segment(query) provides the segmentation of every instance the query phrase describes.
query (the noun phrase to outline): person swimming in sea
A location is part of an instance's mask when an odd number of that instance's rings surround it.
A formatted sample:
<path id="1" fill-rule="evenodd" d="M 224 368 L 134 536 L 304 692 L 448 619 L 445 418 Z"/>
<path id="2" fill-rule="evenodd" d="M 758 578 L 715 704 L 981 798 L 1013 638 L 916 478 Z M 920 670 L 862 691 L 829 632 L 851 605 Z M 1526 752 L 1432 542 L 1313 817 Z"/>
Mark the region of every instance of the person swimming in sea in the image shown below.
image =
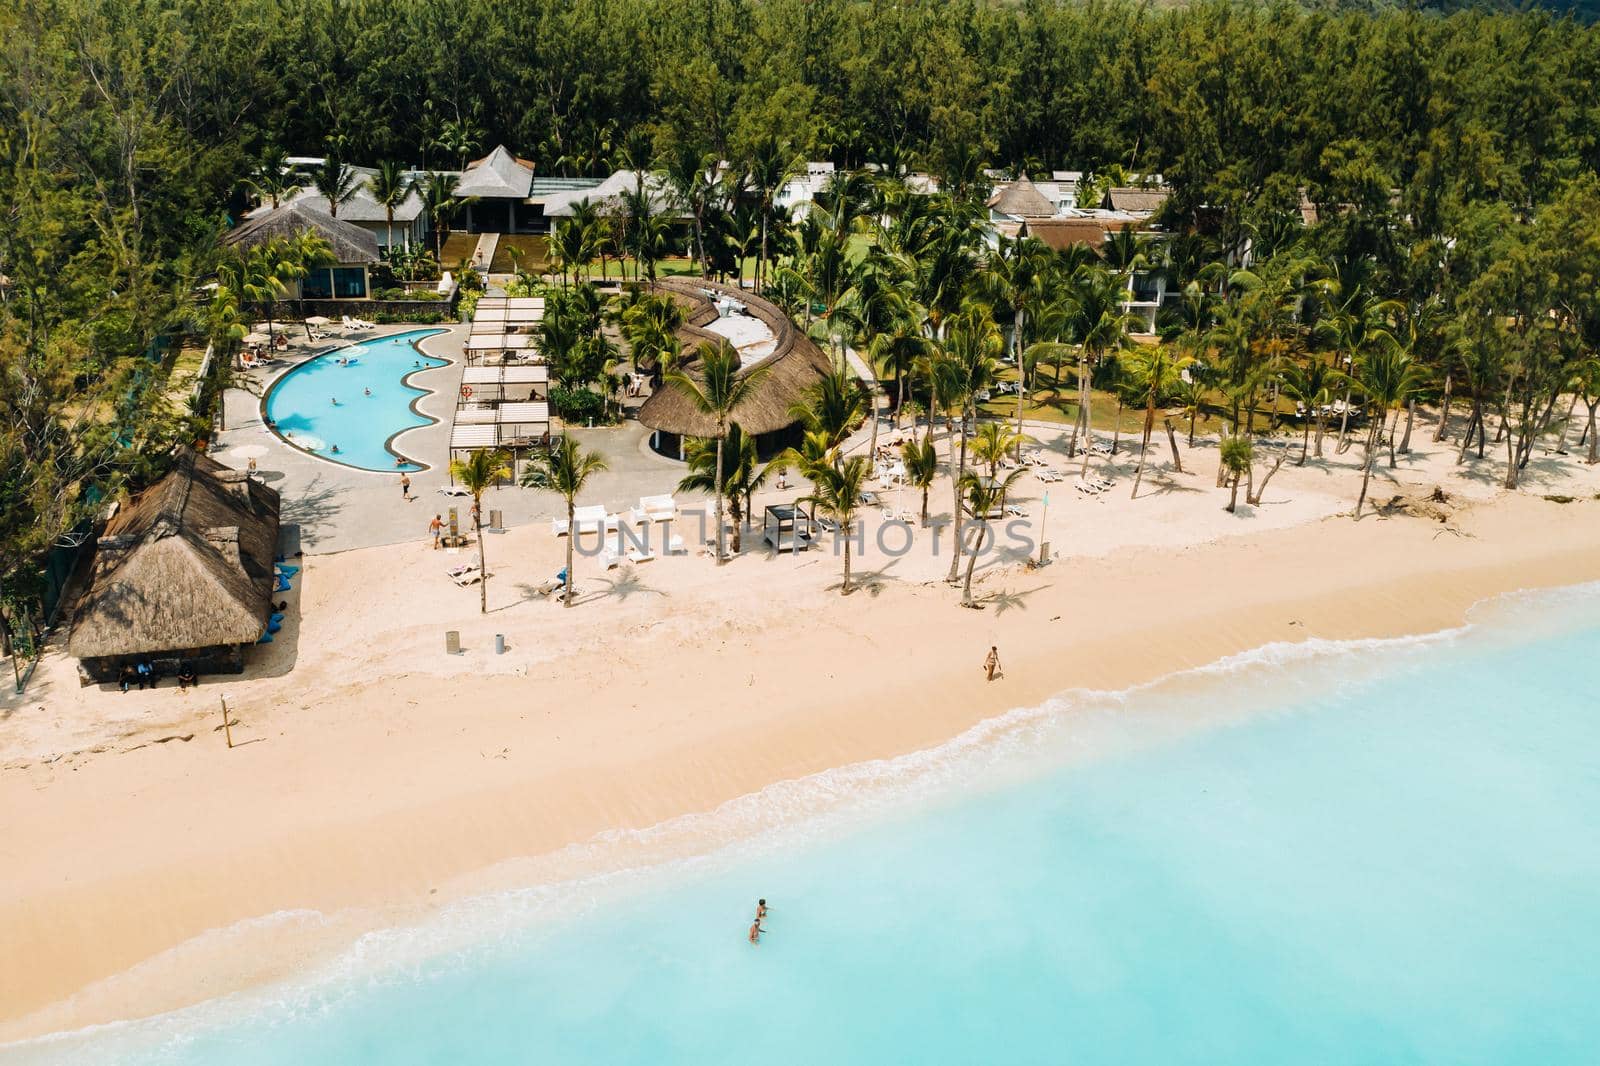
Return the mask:
<path id="1" fill-rule="evenodd" d="M 330 404 L 335 407 L 340 406 L 340 404 L 336 397 L 332 397 L 330 400 Z"/>
<path id="2" fill-rule="evenodd" d="M 331 446 L 331 454 L 340 454 L 340 449 L 336 443 Z"/>
<path id="3" fill-rule="evenodd" d="M 370 397 L 372 393 L 370 388 L 364 388 L 364 395 Z"/>
<path id="4" fill-rule="evenodd" d="M 763 898 L 758 900 L 755 918 L 758 923 L 766 917 L 768 909 L 766 900 Z"/>
<path id="5" fill-rule="evenodd" d="M 763 931 L 758 918 L 751 926 L 748 935 L 749 942 L 753 945 L 758 944 L 760 936 Z"/>

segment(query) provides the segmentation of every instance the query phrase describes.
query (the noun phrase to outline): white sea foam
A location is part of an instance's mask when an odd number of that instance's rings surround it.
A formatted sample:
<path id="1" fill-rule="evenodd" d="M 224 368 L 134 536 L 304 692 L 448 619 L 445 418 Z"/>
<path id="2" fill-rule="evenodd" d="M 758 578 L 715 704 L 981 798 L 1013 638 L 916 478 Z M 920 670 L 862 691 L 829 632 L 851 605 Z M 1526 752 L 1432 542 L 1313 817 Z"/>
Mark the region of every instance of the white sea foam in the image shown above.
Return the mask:
<path id="1" fill-rule="evenodd" d="M 932 799 L 942 802 L 1062 765 L 1063 760 L 1114 757 L 1120 751 L 1178 738 L 1196 729 L 1250 719 L 1255 710 L 1293 707 L 1389 676 L 1432 651 L 1528 632 L 1530 621 L 1571 628 L 1571 610 L 1600 606 L 1600 583 L 1494 597 L 1473 608 L 1467 624 L 1443 631 L 1403 637 L 1275 642 L 1119 691 L 1077 690 L 987 719 L 940 745 L 892 758 L 864 761 L 773 784 L 702 813 L 689 814 L 638 830 L 612 830 L 548 856 L 518 861 L 500 868 L 526 886 L 457 900 L 420 923 L 365 932 L 333 960 L 294 980 L 229 996 L 160 1017 L 61 1034 L 0 1049 L 0 1058 L 21 1050 L 51 1053 L 15 1061 L 66 1061 L 55 1054 L 114 1034 L 141 1048 L 181 1046 L 199 1033 L 251 1019 L 270 1023 L 332 1010 L 342 1001 L 367 989 L 475 965 L 486 951 L 512 950 L 544 932 L 628 894 L 660 887 L 761 855 L 796 851 Z M 297 910 L 256 919 L 205 935 L 171 952 L 206 950 L 273 926 L 328 924 L 328 916 Z M 553 870 L 584 872 L 552 880 Z"/>

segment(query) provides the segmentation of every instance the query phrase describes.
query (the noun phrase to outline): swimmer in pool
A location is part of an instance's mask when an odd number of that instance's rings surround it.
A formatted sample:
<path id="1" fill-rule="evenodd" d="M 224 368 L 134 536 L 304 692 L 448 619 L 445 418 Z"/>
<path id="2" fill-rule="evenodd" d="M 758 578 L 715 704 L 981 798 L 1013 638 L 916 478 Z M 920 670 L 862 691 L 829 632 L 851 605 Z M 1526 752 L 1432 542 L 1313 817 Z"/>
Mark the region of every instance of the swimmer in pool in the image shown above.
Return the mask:
<path id="1" fill-rule="evenodd" d="M 331 405 L 336 407 L 340 405 L 336 397 L 330 399 Z"/>
<path id="2" fill-rule="evenodd" d="M 364 388 L 364 395 L 370 397 L 372 394 L 370 388 Z"/>
<path id="3" fill-rule="evenodd" d="M 331 454 L 340 454 L 340 450 L 336 443 L 331 448 Z"/>

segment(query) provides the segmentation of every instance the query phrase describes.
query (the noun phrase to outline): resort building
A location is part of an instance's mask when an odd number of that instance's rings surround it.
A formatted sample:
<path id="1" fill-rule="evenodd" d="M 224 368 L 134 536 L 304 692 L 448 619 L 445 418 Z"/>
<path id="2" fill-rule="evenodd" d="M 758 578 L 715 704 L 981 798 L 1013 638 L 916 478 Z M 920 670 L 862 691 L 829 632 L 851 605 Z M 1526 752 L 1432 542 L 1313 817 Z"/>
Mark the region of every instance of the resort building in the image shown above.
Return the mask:
<path id="1" fill-rule="evenodd" d="M 380 260 L 378 243 L 371 231 L 342 218 L 331 217 L 307 200 L 296 200 L 250 218 L 221 238 L 224 245 L 251 247 L 276 238 L 294 238 L 308 231 L 320 235 L 332 249 L 333 263 L 312 269 L 290 286 L 286 298 L 310 301 L 327 300 L 364 300 L 371 297 L 369 268 Z"/>
<path id="2" fill-rule="evenodd" d="M 336 218 L 340 221 L 351 223 L 371 232 L 381 250 L 391 246 L 403 248 L 426 245 L 428 234 L 428 221 L 422 196 L 413 188 L 404 200 L 393 208 L 393 220 L 391 225 L 388 210 L 373 197 L 367 182 L 377 174 L 372 168 L 347 167 L 359 182 L 352 197 L 339 205 Z M 303 205 L 331 217 L 327 198 L 309 184 L 294 190 L 280 201 L 280 206 L 291 204 Z M 246 214 L 245 219 L 258 218 L 273 211 L 270 205 L 263 205 Z"/>
<path id="3" fill-rule="evenodd" d="M 116 681 L 126 667 L 146 662 L 160 675 L 173 676 L 184 666 L 198 674 L 242 671 L 245 650 L 263 636 L 270 616 L 279 528 L 279 493 L 247 475 L 189 451 L 172 471 L 113 514 L 95 545 L 90 585 L 73 612 L 67 651 L 79 660 L 83 683 Z"/>
<path id="4" fill-rule="evenodd" d="M 751 398 L 734 413 L 733 420 L 755 439 L 758 453 L 767 458 L 799 440 L 797 407 L 802 407 L 807 391 L 833 368 L 829 357 L 776 306 L 758 296 L 734 286 L 697 278 L 668 277 L 658 280 L 658 288 L 671 294 L 687 306 L 686 322 L 678 334 L 687 355 L 704 343 L 730 343 L 742 356 L 741 376 L 767 366 Z M 716 419 L 701 413 L 683 393 L 670 387 L 655 390 L 638 411 L 638 421 L 653 431 L 649 444 L 657 453 L 678 459 L 685 458 L 685 438 L 716 436 Z M 690 362 L 684 368 L 693 376 L 697 364 Z"/>

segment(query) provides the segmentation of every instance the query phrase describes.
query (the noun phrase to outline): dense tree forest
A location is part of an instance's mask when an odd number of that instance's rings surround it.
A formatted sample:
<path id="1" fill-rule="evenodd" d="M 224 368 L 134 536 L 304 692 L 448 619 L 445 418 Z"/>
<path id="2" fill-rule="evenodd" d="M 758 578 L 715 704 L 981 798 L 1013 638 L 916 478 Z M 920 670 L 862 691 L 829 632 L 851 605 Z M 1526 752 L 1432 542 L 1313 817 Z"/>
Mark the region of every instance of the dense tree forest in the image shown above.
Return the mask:
<path id="1" fill-rule="evenodd" d="M 243 179 L 272 150 L 448 170 L 502 142 L 548 173 L 598 175 L 620 166 L 720 157 L 753 169 L 774 144 L 848 168 L 931 170 L 955 202 L 981 195 L 984 168 L 1163 174 L 1173 190 L 1164 221 L 1174 233 L 1203 236 L 1213 247 L 1287 251 L 1192 326 L 1225 349 L 1230 322 L 1273 333 L 1283 294 L 1311 292 L 1326 312 L 1316 337 L 1361 330 L 1355 291 L 1406 309 L 1379 313 L 1392 333 L 1434 305 L 1496 323 L 1494 338 L 1466 329 L 1450 343 L 1517 349 L 1517 367 L 1552 358 L 1543 348 L 1600 333 L 1591 290 L 1600 141 L 1600 30 L 1547 12 L 1377 10 L 1215 2 L 1163 8 L 1120 0 L 998 2 L 910 0 L 19 0 L 0 10 L 0 579 L 25 596 L 30 561 L 81 520 L 99 492 L 147 477 L 166 443 L 193 433 L 196 413 L 159 398 L 152 344 L 180 330 L 216 334 L 192 294 L 219 269 L 218 234 L 245 203 Z M 1303 193 L 1335 210 L 1317 238 L 1318 269 L 1292 266 L 1282 234 Z M 1503 400 L 1548 413 L 1547 376 Z M 1555 341 L 1534 329 L 1555 307 L 1566 331 Z M 1000 319 L 1015 322 L 1023 305 L 1002 295 Z"/>

